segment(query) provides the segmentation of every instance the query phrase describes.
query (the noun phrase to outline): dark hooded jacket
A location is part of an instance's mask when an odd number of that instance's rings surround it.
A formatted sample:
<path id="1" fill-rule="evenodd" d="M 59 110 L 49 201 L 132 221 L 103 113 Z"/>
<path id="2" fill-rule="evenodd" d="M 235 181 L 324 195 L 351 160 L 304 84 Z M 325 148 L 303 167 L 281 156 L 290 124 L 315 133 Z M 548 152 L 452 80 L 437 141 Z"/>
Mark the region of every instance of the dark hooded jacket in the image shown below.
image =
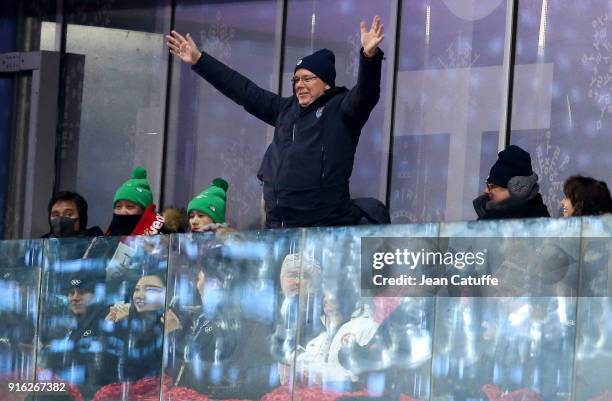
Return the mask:
<path id="1" fill-rule="evenodd" d="M 79 232 L 72 236 L 70 237 L 75 237 L 88 238 L 102 236 L 103 234 L 102 230 L 97 226 L 93 226 Z M 53 234 L 52 232 L 49 232 L 45 234 L 40 238 L 56 238 Z"/>
<path id="2" fill-rule="evenodd" d="M 75 375 L 74 383 L 88 400 L 100 387 L 118 380 L 114 371 L 119 359 L 107 351 L 106 333 L 103 328 L 105 315 L 108 309 L 106 305 L 92 304 L 82 315 L 74 316 L 68 321 L 69 325 L 53 324 L 46 328 L 41 338 L 45 346 L 42 353 L 43 366 L 51 370 L 62 378 L 69 380 Z M 54 321 L 53 317 L 49 316 L 50 322 Z"/>
<path id="3" fill-rule="evenodd" d="M 500 202 L 494 202 L 490 200 L 488 195 L 484 194 L 474 199 L 473 204 L 479 220 L 525 218 L 550 217 L 548 210 L 539 191 L 538 178 L 537 174 L 533 173 L 528 176 L 513 176 L 506 184 L 510 197 Z M 503 163 L 497 162 L 492 169 L 492 174 L 496 166 L 504 167 Z"/>
<path id="4" fill-rule="evenodd" d="M 167 366 L 165 372 L 171 375 L 180 386 L 194 389 L 214 399 L 259 399 L 270 390 L 270 369 L 272 363 L 267 345 L 267 328 L 263 323 L 245 318 L 223 306 L 224 312 L 212 319 L 203 314 L 198 315 L 184 330 L 171 333 L 167 338 L 169 354 Z M 187 323 L 189 319 L 184 319 L 183 323 Z"/>
<path id="5" fill-rule="evenodd" d="M 108 337 L 109 349 L 118 359 L 118 364 L 113 367 L 119 381 L 126 381 L 135 382 L 146 377 L 155 377 L 161 374 L 162 361 L 163 327 L 161 320 L 164 310 L 138 313 L 132 303 L 128 317 L 115 323 L 112 332 Z"/>
<path id="6" fill-rule="evenodd" d="M 299 105 L 296 96 L 282 97 L 260 88 L 251 81 L 209 55 L 205 53 L 192 68 L 222 93 L 244 107 L 246 111 L 275 128 L 274 137 L 265 154 L 258 172 L 258 177 L 262 183 L 266 210 L 266 227 L 287 227 L 346 225 L 355 224 L 355 217 L 351 210 L 349 190 L 349 179 L 352 172 L 355 153 L 361 131 L 379 98 L 383 52 L 379 49 L 374 58 L 367 58 L 361 54 L 357 84 L 350 90 L 344 87 L 335 87 L 328 90 L 305 109 Z"/>

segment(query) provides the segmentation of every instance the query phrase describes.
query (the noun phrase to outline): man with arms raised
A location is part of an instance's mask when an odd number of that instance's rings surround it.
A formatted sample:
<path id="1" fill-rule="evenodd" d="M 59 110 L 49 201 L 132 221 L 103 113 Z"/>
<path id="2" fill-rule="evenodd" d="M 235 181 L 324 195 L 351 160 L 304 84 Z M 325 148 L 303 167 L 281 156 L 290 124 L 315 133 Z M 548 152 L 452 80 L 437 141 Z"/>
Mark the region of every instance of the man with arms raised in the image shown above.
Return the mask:
<path id="1" fill-rule="evenodd" d="M 256 117 L 275 127 L 274 137 L 265 154 L 257 175 L 263 184 L 267 228 L 348 225 L 355 224 L 357 219 L 350 200 L 349 183 L 356 149 L 361 131 L 379 98 L 383 53 L 378 47 L 384 38 L 382 20 L 376 15 L 369 31 L 361 21 L 361 38 L 360 65 L 357 83 L 351 90 L 335 86 L 335 56 L 330 50 L 322 49 L 297 61 L 294 71 L 293 84 L 294 96 L 283 97 L 258 87 L 253 82 L 209 55 L 200 51 L 188 33 L 185 37 L 174 30 L 166 38 L 171 53 L 192 66 L 194 70 L 218 90 Z"/>

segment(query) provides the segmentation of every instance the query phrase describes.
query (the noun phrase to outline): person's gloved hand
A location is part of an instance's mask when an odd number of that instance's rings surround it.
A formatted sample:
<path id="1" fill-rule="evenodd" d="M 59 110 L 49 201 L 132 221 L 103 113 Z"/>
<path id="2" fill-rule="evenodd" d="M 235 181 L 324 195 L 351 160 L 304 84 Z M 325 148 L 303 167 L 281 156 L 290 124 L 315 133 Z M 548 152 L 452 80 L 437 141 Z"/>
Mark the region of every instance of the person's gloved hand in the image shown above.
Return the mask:
<path id="1" fill-rule="evenodd" d="M 479 218 L 483 217 L 486 213 L 486 204 L 489 200 L 489 196 L 486 194 L 484 194 L 479 196 L 473 200 L 473 206 L 476 213 Z"/>

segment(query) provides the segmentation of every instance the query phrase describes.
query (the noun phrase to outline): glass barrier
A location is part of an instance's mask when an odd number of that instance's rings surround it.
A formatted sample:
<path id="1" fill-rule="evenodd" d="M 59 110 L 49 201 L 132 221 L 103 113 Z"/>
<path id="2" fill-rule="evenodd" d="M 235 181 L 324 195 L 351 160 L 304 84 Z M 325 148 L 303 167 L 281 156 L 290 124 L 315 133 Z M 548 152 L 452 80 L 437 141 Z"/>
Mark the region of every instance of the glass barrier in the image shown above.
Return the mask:
<path id="1" fill-rule="evenodd" d="M 610 255 L 612 247 L 612 220 L 610 216 L 596 218 L 585 218 L 583 222 L 583 243 L 581 256 L 580 293 L 578 304 L 577 330 L 578 334 L 576 348 L 575 401 L 603 401 L 612 399 L 612 384 L 610 380 L 610 367 L 612 363 L 612 269 Z"/>
<path id="2" fill-rule="evenodd" d="M 321 281 L 310 291 L 318 302 L 300 302 L 300 309 L 307 318 L 299 323 L 300 340 L 294 360 L 295 371 L 292 390 L 294 399 L 383 399 L 422 400 L 429 399 L 435 298 L 424 294 L 404 293 L 391 287 L 369 287 L 364 278 L 370 279 L 371 266 L 361 262 L 365 244 L 360 240 L 366 237 L 374 241 L 369 245 L 377 250 L 396 237 L 407 238 L 410 245 L 418 249 L 436 244 L 439 224 L 433 224 L 357 227 L 307 230 L 303 256 L 302 270 L 310 270 L 311 263 L 319 273 Z"/>
<path id="3" fill-rule="evenodd" d="M 605 401 L 612 393 L 608 369 L 612 361 L 612 311 L 609 256 L 612 217 L 396 225 L 241 232 L 226 230 L 215 233 L 166 236 L 0 242 L 0 316 L 6 324 L 0 325 L 0 400 L 148 401 L 161 399 L 165 401 L 250 400 L 276 401 L 305 400 L 379 400 Z M 54 395 L 40 393 L 34 398 L 11 393 L 8 386 L 15 381 L 66 383 L 66 391 Z"/>
<path id="4" fill-rule="evenodd" d="M 141 397 L 159 395 L 162 363 L 163 329 L 169 236 L 141 236 L 137 237 L 114 237 L 51 239 L 45 242 L 45 268 L 41 298 L 41 307 L 38 368 L 37 377 L 39 381 L 61 381 L 69 383 L 69 391 L 74 399 L 119 400 L 146 399 Z"/>
<path id="5" fill-rule="evenodd" d="M 291 366 L 299 341 L 298 322 L 309 318 L 297 308 L 301 300 L 319 302 L 306 291 L 300 293 L 300 284 L 319 282 L 316 272 L 300 272 L 300 259 L 293 258 L 302 246 L 302 230 L 277 230 L 264 232 L 201 234 L 175 236 L 172 244 L 171 265 L 169 276 L 169 309 L 165 314 L 175 322 L 169 328 L 170 320 L 166 323 L 166 354 L 165 373 L 171 385 L 164 387 L 163 399 L 167 401 L 221 399 L 258 400 L 291 380 Z"/>
<path id="6" fill-rule="evenodd" d="M 36 355 L 35 350 L 36 321 L 38 314 L 38 303 L 40 283 L 42 241 L 1 241 L 0 247 L 0 400 L 12 401 L 16 383 L 34 380 Z"/>
<path id="7" fill-rule="evenodd" d="M 528 220 L 456 223 L 442 224 L 441 236 L 453 251 L 482 251 L 486 254 L 482 266 L 459 269 L 455 266 L 446 266 L 446 275 L 479 278 L 489 275 L 499 280 L 499 285 L 466 286 L 448 287 L 449 292 L 454 291 L 454 297 L 438 297 L 437 308 L 433 371 L 434 382 L 432 399 L 459 400 L 568 400 L 571 396 L 576 318 L 576 295 L 581 227 L 579 219 L 534 219 Z"/>

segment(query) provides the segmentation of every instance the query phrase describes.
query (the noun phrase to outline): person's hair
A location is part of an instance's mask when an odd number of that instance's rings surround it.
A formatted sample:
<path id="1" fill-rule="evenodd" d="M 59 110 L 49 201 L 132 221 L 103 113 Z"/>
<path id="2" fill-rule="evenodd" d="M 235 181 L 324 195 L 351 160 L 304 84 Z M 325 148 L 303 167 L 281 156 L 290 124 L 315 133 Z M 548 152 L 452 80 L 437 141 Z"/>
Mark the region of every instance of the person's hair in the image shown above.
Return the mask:
<path id="1" fill-rule="evenodd" d="M 196 268 L 191 270 L 195 273 L 194 277 L 197 281 L 198 272 L 202 272 L 206 275 L 206 280 L 213 279 L 217 279 L 222 284 L 227 285 L 231 282 L 239 277 L 239 269 L 235 261 L 232 257 L 224 255 L 222 246 L 216 246 L 206 250 L 199 260 L 201 262 Z"/>
<path id="2" fill-rule="evenodd" d="M 571 201 L 574 211 L 572 216 L 578 216 L 599 215 L 608 213 L 612 213 L 612 198 L 607 185 L 604 181 L 600 181 L 590 177 L 585 177 L 580 175 L 576 175 L 568 178 L 565 182 L 563 188 L 564 195 Z"/>
<path id="3" fill-rule="evenodd" d="M 133 286 L 135 290 L 135 288 L 138 282 L 141 279 L 145 277 L 152 276 L 159 278 L 165 288 L 167 285 L 166 275 L 165 272 L 146 272 L 146 271 L 139 275 Z"/>
<path id="4" fill-rule="evenodd" d="M 71 201 L 75 203 L 79 216 L 81 230 L 86 230 L 88 222 L 88 205 L 85 199 L 79 194 L 75 192 L 67 191 L 62 191 L 53 195 L 48 204 L 48 216 L 50 216 L 53 205 L 57 202 L 62 201 Z"/>

